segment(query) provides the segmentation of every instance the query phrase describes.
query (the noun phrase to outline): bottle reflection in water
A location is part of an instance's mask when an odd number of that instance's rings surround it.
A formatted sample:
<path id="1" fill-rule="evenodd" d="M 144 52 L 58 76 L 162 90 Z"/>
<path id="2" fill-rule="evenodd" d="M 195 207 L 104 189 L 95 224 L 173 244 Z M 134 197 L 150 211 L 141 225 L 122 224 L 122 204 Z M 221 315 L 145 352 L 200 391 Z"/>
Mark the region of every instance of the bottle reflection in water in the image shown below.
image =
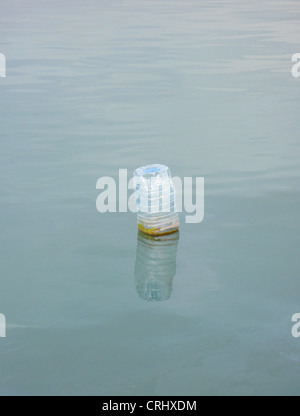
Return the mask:
<path id="1" fill-rule="evenodd" d="M 173 279 L 176 273 L 176 257 L 179 238 L 179 232 L 168 235 L 156 237 L 149 236 L 139 231 L 138 235 L 137 248 L 135 271 L 135 280 L 137 292 L 142 299 L 150 301 L 160 301 L 169 299 L 171 294 Z"/>

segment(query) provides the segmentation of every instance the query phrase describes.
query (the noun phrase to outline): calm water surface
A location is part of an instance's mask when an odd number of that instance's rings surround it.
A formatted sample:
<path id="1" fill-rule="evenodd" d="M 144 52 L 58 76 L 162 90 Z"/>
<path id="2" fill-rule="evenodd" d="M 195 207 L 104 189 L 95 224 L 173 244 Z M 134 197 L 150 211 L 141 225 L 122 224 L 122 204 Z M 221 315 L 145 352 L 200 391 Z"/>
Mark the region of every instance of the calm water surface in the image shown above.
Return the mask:
<path id="1" fill-rule="evenodd" d="M 7 57 L 7 78 L 0 78 L 0 214 L 1 236 L 0 269 L 0 310 L 7 318 L 7 338 L 0 338 L 0 393 L 14 395 L 87 394 L 98 395 L 210 395 L 299 394 L 300 372 L 300 341 L 291 336 L 291 316 L 300 311 L 299 248 L 300 165 L 299 118 L 300 80 L 291 76 L 291 56 L 299 51 L 299 1 L 286 0 L 223 1 L 175 0 L 58 1 L 11 0 L 0 5 L 0 51 Z M 96 210 L 96 180 L 103 175 L 117 177 L 119 168 L 133 169 L 148 163 L 165 163 L 175 176 L 205 176 L 205 221 L 200 224 L 185 224 L 182 214 L 180 237 L 168 245 L 149 246 L 138 237 L 135 214 L 99 214 Z M 158 270 L 163 258 L 170 273 L 154 283 L 146 279 Z M 162 300 L 149 303 L 149 297 Z"/>

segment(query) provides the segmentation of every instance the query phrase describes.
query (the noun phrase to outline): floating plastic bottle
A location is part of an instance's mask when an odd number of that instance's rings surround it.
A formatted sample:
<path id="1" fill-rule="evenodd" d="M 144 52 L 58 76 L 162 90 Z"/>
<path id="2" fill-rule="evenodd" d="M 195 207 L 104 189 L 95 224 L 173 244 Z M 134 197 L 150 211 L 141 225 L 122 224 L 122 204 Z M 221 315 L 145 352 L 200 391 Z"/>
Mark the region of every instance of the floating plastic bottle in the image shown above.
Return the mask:
<path id="1" fill-rule="evenodd" d="M 148 301 L 161 301 L 169 299 L 171 295 L 173 279 L 176 273 L 176 261 L 177 249 L 179 238 L 179 232 L 157 237 L 153 237 L 145 234 L 140 231 L 138 234 L 137 249 L 135 271 L 135 277 L 136 289 L 140 297 L 141 298 Z"/>
<path id="2" fill-rule="evenodd" d="M 176 210 L 175 191 L 174 185 L 172 179 L 170 170 L 167 166 L 158 164 L 154 164 L 136 169 L 134 173 L 134 182 L 136 198 L 137 216 L 138 227 L 140 231 L 153 236 L 158 236 L 173 233 L 179 229 L 179 218 Z"/>

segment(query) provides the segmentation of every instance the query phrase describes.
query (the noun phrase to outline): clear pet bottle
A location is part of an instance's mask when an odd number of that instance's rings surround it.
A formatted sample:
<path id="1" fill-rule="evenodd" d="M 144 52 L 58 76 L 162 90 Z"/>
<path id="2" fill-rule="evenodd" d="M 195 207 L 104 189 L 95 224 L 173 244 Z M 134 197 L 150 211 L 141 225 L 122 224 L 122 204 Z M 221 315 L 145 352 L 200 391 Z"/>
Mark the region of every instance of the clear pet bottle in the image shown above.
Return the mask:
<path id="1" fill-rule="evenodd" d="M 136 199 L 137 213 L 137 220 L 139 230 L 149 235 L 156 236 L 169 234 L 179 230 L 179 217 L 176 209 L 175 190 L 170 170 L 167 166 L 159 164 L 153 164 L 148 166 L 140 167 L 134 171 L 134 182 Z"/>

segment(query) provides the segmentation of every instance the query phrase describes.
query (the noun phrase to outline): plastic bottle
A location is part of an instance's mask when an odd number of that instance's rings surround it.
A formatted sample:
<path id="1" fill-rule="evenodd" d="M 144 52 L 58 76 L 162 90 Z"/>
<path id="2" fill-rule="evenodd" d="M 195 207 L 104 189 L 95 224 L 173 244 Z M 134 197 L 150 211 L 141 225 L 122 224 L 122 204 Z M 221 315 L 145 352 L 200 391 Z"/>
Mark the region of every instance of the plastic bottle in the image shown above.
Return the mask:
<path id="1" fill-rule="evenodd" d="M 167 166 L 158 164 L 154 164 L 142 167 L 135 170 L 134 175 L 134 180 L 136 199 L 138 227 L 140 231 L 153 236 L 163 235 L 173 233 L 179 229 L 179 217 L 176 209 L 175 190 L 170 170 Z"/>

